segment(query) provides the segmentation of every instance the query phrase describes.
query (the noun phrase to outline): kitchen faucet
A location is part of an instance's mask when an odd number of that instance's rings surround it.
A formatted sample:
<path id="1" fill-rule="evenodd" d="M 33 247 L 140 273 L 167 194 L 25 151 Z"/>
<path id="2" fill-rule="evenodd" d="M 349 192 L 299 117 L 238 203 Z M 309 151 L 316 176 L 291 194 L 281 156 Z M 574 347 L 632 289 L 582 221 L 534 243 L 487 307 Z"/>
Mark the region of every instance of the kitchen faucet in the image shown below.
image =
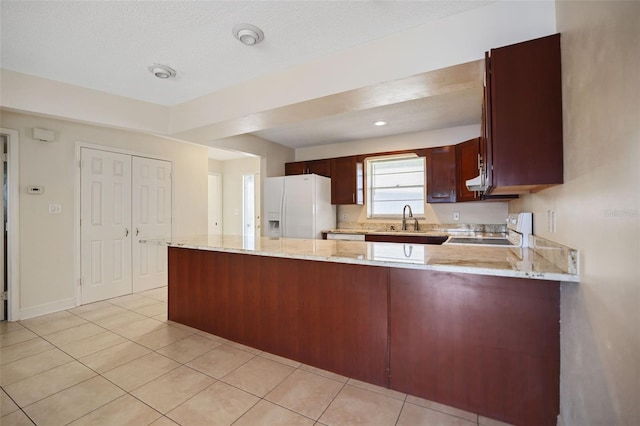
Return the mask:
<path id="1" fill-rule="evenodd" d="M 405 205 L 403 209 L 402 226 L 402 230 L 407 230 L 406 223 L 406 213 L 407 207 L 409 210 L 409 218 L 413 218 L 414 220 L 414 230 L 418 232 L 418 220 L 413 215 L 411 208 L 409 204 Z"/>

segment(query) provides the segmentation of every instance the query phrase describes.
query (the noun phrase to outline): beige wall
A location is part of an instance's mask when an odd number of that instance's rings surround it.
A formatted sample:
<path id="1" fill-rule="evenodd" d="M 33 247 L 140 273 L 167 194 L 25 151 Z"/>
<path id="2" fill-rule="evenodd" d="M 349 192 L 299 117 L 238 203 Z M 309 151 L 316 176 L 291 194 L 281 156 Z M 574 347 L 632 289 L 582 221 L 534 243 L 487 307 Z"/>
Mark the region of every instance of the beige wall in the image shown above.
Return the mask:
<path id="1" fill-rule="evenodd" d="M 223 188 L 223 235 L 242 235 L 243 229 L 243 176 L 251 174 L 255 175 L 260 173 L 261 158 L 257 157 L 251 157 L 242 159 L 222 161 Z M 256 187 L 259 191 L 260 186 L 258 181 Z"/>
<path id="2" fill-rule="evenodd" d="M 556 4 L 558 29 L 562 34 L 562 47 L 565 173 L 565 184 L 511 203 L 510 210 L 533 210 L 535 233 L 579 249 L 581 253 L 581 280 L 580 284 L 564 283 L 561 290 L 561 422 L 568 425 L 640 425 L 640 88 L 640 2 L 587 2 L 561 1 Z M 555 210 L 557 219 L 557 233 L 548 233 L 547 226 L 547 210 Z"/>
<path id="3" fill-rule="evenodd" d="M 78 169 L 76 159 L 76 146 L 80 142 L 131 151 L 173 161 L 174 196 L 173 207 L 173 235 L 189 235 L 207 233 L 207 151 L 206 147 L 172 141 L 157 137 L 23 114 L 2 111 L 0 118 L 1 127 L 19 131 L 20 137 L 20 296 L 20 314 L 23 318 L 74 306 L 76 301 L 76 273 L 74 261 L 76 238 L 76 223 L 78 215 L 76 211 Z M 46 143 L 31 139 L 33 126 L 56 131 L 56 142 Z M 48 215 L 48 207 L 50 203 L 62 204 L 63 212 L 59 215 Z M 26 188 L 31 185 L 44 185 L 44 193 L 40 195 L 27 194 Z"/>
<path id="4" fill-rule="evenodd" d="M 295 153 L 296 161 L 300 161 L 397 150 L 443 146 L 456 144 L 480 136 L 480 124 L 460 127 L 371 139 L 297 149 Z M 482 224 L 500 224 L 504 222 L 508 211 L 507 202 L 475 202 L 471 203 L 454 203 L 426 204 L 424 218 L 419 222 L 440 224 L 455 223 Z M 338 206 L 338 224 L 344 226 L 347 222 L 367 223 L 394 222 L 389 220 L 374 220 L 366 218 L 366 206 Z M 453 222 L 453 212 L 460 212 L 460 222 Z"/>

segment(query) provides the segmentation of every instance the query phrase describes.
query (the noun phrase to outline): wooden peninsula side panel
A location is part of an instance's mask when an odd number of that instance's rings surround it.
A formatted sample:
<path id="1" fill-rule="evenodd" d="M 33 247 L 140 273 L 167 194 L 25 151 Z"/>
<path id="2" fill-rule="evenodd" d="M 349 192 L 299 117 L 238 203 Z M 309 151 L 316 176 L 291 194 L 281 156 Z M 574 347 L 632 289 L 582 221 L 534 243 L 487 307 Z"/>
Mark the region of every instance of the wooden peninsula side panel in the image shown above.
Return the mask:
<path id="1" fill-rule="evenodd" d="M 391 388 L 489 417 L 520 425 L 555 425 L 559 409 L 559 319 L 559 282 L 393 268 L 390 272 L 390 355 Z"/>
<path id="2" fill-rule="evenodd" d="M 559 318 L 559 283 L 552 281 L 315 261 L 169 247 L 169 319 L 275 354 L 340 374 L 518 425 L 555 425 L 559 409 Z"/>
<path id="3" fill-rule="evenodd" d="M 169 247 L 169 319 L 247 345 L 314 366 L 388 388 L 388 269 L 380 267 L 257 256 Z"/>

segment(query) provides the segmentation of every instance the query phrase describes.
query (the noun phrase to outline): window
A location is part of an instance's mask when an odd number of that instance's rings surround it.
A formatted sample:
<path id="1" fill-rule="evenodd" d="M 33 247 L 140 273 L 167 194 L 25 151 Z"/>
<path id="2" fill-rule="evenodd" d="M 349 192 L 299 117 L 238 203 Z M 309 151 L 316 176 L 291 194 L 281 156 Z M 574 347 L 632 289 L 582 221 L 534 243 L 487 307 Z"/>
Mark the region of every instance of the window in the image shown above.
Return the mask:
<path id="1" fill-rule="evenodd" d="M 403 157 L 380 157 L 367 160 L 367 189 L 368 193 L 367 204 L 367 217 L 397 217 L 401 215 L 405 205 L 410 205 L 415 216 L 424 214 L 425 170 L 425 157 Z"/>

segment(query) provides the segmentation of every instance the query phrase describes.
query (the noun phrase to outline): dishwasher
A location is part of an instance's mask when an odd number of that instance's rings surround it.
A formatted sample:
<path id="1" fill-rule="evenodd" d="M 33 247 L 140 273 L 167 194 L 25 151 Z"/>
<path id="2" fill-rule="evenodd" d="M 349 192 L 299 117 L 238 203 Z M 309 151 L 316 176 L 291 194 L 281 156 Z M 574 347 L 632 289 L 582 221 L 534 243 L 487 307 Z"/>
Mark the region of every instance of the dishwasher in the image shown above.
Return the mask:
<path id="1" fill-rule="evenodd" d="M 363 234 L 345 233 L 327 233 L 327 240 L 338 240 L 361 241 L 365 241 L 365 235 Z"/>

